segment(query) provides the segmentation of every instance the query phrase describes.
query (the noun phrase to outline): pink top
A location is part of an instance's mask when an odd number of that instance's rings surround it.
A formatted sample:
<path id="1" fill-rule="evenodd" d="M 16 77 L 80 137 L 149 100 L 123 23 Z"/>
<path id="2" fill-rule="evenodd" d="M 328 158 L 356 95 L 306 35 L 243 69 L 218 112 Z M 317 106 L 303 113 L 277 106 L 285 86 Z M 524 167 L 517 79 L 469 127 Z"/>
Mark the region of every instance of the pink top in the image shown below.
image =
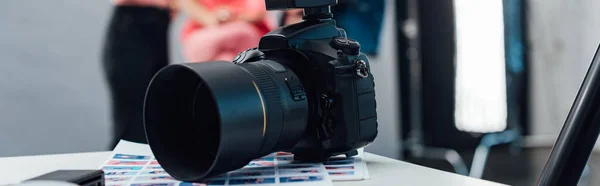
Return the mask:
<path id="1" fill-rule="evenodd" d="M 232 14 L 235 15 L 243 13 L 253 13 L 266 12 L 265 1 L 263 0 L 196 0 L 200 3 L 207 9 L 211 11 L 221 6 L 226 6 L 231 8 Z M 204 26 L 196 21 L 188 19 L 183 28 L 182 33 L 182 38 L 184 39 L 192 32 L 197 29 L 202 29 Z M 272 27 L 267 17 L 264 20 L 254 24 L 261 33 L 263 35 L 269 32 Z"/>

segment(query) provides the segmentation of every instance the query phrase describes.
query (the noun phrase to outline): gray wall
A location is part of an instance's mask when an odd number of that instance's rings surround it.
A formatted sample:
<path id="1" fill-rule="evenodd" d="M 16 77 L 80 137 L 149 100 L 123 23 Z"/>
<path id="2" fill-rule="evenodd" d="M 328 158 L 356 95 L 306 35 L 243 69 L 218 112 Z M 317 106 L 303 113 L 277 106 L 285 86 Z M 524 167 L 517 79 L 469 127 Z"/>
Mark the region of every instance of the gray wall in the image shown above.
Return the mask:
<path id="1" fill-rule="evenodd" d="M 530 0 L 529 21 L 529 35 L 531 62 L 531 111 L 532 133 L 536 135 L 549 135 L 549 142 L 553 143 L 567 115 L 583 79 L 600 39 L 600 14 L 597 10 L 600 5 L 600 1 L 594 0 L 564 1 L 560 0 Z"/>
<path id="2" fill-rule="evenodd" d="M 377 106 L 379 129 L 379 134 L 375 142 L 366 148 L 367 151 L 393 158 L 400 158 L 401 139 L 399 135 L 400 128 L 400 112 L 399 107 L 398 90 L 399 82 L 395 81 L 398 74 L 397 69 L 396 43 L 396 34 L 394 28 L 396 27 L 395 14 L 395 7 L 393 4 L 394 0 L 386 0 L 387 3 L 384 24 L 380 44 L 381 55 L 376 57 L 371 57 L 371 70 L 375 77 Z"/>
<path id="3" fill-rule="evenodd" d="M 28 0 L 2 1 L 0 8 L 0 79 L 0 156 L 5 156 L 106 150 L 110 132 L 107 103 L 107 94 L 100 71 L 99 54 L 103 32 L 108 18 L 109 1 L 54 0 L 50 1 Z"/>
<path id="4" fill-rule="evenodd" d="M 0 8 L 0 61 L 3 65 L 0 69 L 0 157 L 9 156 L 94 151 L 107 150 L 111 131 L 107 89 L 100 68 L 100 54 L 104 32 L 110 13 L 111 8 L 108 0 L 89 1 L 67 0 L 42 1 L 38 0 L 14 0 L 5 2 Z M 368 151 L 396 158 L 400 146 L 398 135 L 398 111 L 395 80 L 394 34 L 392 29 L 394 26 L 392 6 L 388 6 L 386 21 L 383 37 L 382 55 L 372 59 L 373 71 L 378 75 L 376 79 L 380 130 L 380 134 L 375 143 L 368 147 Z M 176 32 L 172 32 L 172 61 L 182 62 L 182 58 L 179 54 Z M 172 29 L 177 30 L 181 25 L 181 18 Z M 394 0 L 387 0 L 390 4 Z"/>

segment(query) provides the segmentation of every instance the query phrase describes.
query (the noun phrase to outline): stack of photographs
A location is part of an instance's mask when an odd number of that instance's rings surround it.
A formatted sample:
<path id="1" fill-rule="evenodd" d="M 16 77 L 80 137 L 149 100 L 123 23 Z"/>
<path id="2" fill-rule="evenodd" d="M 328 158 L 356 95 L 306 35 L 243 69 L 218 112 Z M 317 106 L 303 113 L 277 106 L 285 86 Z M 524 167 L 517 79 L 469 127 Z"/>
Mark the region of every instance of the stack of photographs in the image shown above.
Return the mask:
<path id="1" fill-rule="evenodd" d="M 369 179 L 368 168 L 367 170 L 366 164 L 362 155 L 357 156 L 349 158 L 343 157 L 334 157 L 323 163 L 328 173 L 332 178 L 332 180 L 337 181 L 341 181 L 360 180 Z"/>
<path id="2" fill-rule="evenodd" d="M 352 158 L 338 157 L 333 157 L 329 161 L 322 163 L 299 163 L 293 161 L 293 154 L 285 152 L 278 152 L 252 161 L 245 167 L 204 181 L 204 183 L 189 183 L 177 181 L 166 172 L 159 164 L 153 156 L 148 145 L 129 142 L 127 141 L 121 141 L 117 146 L 110 157 L 101 168 L 105 171 L 105 176 L 106 186 L 172 186 L 239 185 L 287 185 L 294 186 L 298 185 L 325 186 L 332 186 L 332 181 L 343 180 L 360 180 L 368 178 L 368 173 L 362 157 L 362 152 L 357 156 Z"/>
<path id="3" fill-rule="evenodd" d="M 368 169 L 364 160 L 364 153 L 362 149 L 360 149 L 357 156 L 352 157 L 348 158 L 343 155 L 338 156 L 330 158 L 327 162 L 322 163 L 325 167 L 328 173 L 333 181 L 348 181 L 369 179 Z M 293 154 L 285 152 L 278 152 L 266 157 L 275 156 L 279 162 L 287 162 L 294 163 L 293 160 L 294 159 Z"/>
<path id="4" fill-rule="evenodd" d="M 259 185 L 263 186 L 276 185 L 280 185 L 299 186 L 303 185 L 320 186 L 332 186 L 332 181 L 324 165 L 320 163 L 302 164 L 294 163 L 288 160 L 291 154 L 287 153 L 273 153 L 268 156 L 251 161 L 248 165 L 241 169 L 230 172 L 204 181 L 204 183 L 189 183 L 177 181 L 164 170 L 153 156 L 151 151 L 148 145 L 129 142 L 127 141 L 121 141 L 117 146 L 110 157 L 101 168 L 104 169 L 106 185 L 111 186 L 189 186 L 222 185 Z"/>

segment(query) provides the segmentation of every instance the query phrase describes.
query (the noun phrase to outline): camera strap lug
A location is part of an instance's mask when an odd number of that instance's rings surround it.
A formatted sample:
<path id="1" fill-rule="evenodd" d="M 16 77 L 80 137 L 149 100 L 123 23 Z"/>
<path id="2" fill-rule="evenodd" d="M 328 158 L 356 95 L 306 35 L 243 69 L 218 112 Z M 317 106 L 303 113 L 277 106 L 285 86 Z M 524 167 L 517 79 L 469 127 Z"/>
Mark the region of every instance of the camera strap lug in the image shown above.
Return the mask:
<path id="1" fill-rule="evenodd" d="M 369 74 L 368 72 L 369 70 L 365 61 L 361 60 L 357 60 L 355 64 L 355 66 L 356 74 L 362 79 L 367 78 Z"/>

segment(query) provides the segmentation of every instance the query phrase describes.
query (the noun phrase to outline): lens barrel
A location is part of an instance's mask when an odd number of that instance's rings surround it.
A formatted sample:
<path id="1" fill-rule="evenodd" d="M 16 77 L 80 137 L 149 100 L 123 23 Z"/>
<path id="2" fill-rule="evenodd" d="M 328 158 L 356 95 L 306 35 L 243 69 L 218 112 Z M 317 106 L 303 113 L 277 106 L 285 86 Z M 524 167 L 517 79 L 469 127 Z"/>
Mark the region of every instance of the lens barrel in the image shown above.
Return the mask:
<path id="1" fill-rule="evenodd" d="M 148 142 L 157 160 L 170 175 L 179 180 L 193 182 L 198 182 L 245 166 L 252 160 L 276 151 L 290 149 L 300 140 L 307 126 L 308 104 L 299 79 L 290 69 L 274 61 L 264 60 L 238 65 L 228 62 L 211 62 L 170 65 L 160 70 L 151 81 L 146 94 L 144 109 L 144 122 Z"/>

